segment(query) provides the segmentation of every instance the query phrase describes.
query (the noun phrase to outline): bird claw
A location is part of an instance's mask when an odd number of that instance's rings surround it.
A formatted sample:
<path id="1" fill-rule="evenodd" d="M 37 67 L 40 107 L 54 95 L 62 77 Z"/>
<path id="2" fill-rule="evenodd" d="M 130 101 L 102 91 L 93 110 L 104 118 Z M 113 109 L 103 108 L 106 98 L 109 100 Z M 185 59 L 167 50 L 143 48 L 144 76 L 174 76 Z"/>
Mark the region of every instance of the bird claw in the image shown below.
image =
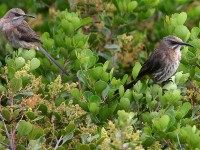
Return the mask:
<path id="1" fill-rule="evenodd" d="M 170 82 L 174 83 L 172 79 L 173 78 L 170 78 L 165 81 L 161 83 L 163 84 L 163 85 Z"/>
<path id="2" fill-rule="evenodd" d="M 173 82 L 172 78 L 170 78 L 165 81 L 167 82 Z"/>

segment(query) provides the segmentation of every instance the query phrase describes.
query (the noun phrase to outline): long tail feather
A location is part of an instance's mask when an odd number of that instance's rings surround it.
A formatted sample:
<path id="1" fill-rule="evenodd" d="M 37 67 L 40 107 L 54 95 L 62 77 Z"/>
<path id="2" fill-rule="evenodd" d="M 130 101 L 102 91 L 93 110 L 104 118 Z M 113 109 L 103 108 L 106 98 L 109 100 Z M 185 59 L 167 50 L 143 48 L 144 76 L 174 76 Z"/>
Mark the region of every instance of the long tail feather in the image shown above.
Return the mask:
<path id="1" fill-rule="evenodd" d="M 47 58 L 57 66 L 65 75 L 69 76 L 69 75 L 63 67 L 61 67 L 61 65 L 57 63 L 55 59 L 54 58 L 50 56 L 50 54 L 45 51 L 40 45 L 39 47 L 38 47 L 41 52 L 46 56 L 47 56 Z"/>

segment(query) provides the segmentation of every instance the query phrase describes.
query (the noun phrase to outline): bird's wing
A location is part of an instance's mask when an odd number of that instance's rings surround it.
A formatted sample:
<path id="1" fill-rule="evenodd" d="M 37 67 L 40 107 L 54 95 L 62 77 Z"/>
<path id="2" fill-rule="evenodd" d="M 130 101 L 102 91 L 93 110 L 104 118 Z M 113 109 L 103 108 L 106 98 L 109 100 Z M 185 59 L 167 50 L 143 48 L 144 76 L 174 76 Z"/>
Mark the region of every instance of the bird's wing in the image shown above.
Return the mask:
<path id="1" fill-rule="evenodd" d="M 41 41 L 39 37 L 35 31 L 31 29 L 27 22 L 25 21 L 23 21 L 18 27 L 17 25 L 17 29 L 18 31 L 21 35 L 19 39 L 23 41 L 30 42 L 36 42 L 41 43 Z"/>
<path id="2" fill-rule="evenodd" d="M 166 51 L 159 52 L 159 51 L 157 48 L 148 58 L 146 62 L 143 64 L 141 69 L 139 73 L 137 78 L 124 86 L 125 89 L 129 89 L 132 88 L 135 83 L 145 75 L 150 75 L 157 70 L 162 68 L 165 66 L 162 64 L 165 64 L 161 61 L 163 61 L 163 58 L 161 58 L 165 55 L 161 54 L 165 52 Z M 116 93 L 119 91 L 114 92 Z"/>
<path id="3" fill-rule="evenodd" d="M 163 58 L 163 54 L 158 51 L 160 50 L 155 50 L 149 57 L 145 63 L 143 64 L 141 69 L 138 75 L 139 78 L 145 75 L 150 75 L 157 70 L 161 68 L 162 68 L 164 63 L 161 61 L 163 61 L 162 56 Z"/>

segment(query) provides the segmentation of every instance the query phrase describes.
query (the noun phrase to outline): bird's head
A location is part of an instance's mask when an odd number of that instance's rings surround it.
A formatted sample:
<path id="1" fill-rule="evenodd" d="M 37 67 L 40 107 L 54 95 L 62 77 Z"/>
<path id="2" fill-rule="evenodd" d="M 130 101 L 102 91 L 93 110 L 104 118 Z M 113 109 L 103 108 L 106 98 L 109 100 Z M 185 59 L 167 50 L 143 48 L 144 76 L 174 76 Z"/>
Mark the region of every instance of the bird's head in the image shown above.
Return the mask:
<path id="1" fill-rule="evenodd" d="M 34 16 L 27 14 L 25 14 L 25 13 L 22 9 L 18 8 L 13 8 L 11 9 L 5 14 L 3 18 L 6 19 L 11 19 L 16 20 L 17 19 L 24 18 L 25 19 L 27 17 L 36 18 Z"/>
<path id="2" fill-rule="evenodd" d="M 27 14 L 25 14 L 25 13 L 22 9 L 18 8 L 13 8 L 11 9 L 5 14 L 3 18 L 5 21 L 2 23 L 13 23 L 11 24 L 15 26 L 19 25 L 26 17 L 36 18 L 34 16 Z"/>
<path id="3" fill-rule="evenodd" d="M 167 36 L 163 38 L 160 44 L 161 45 L 164 47 L 162 48 L 166 47 L 164 48 L 175 50 L 180 50 L 182 46 L 189 46 L 194 47 L 192 45 L 184 42 L 179 38 L 175 36 L 170 36 L 172 35 L 168 36 Z"/>

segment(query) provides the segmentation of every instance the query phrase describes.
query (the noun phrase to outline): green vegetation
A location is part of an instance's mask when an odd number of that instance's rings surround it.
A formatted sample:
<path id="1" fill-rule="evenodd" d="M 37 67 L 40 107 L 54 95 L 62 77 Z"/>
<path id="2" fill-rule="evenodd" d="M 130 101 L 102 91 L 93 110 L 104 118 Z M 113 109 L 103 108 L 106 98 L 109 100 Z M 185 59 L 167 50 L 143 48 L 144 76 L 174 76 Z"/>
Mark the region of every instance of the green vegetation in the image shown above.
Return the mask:
<path id="1" fill-rule="evenodd" d="M 27 50 L 23 49 L 13 50 L 2 37 L 0 41 L 0 49 L 1 53 L 0 60 L 0 119 L 0 149 L 15 149 L 19 150 L 30 149 L 56 149 L 60 150 L 67 149 L 89 150 L 96 149 L 147 149 L 151 150 L 168 149 L 200 149 L 200 120 L 199 116 L 200 106 L 200 21 L 200 0 L 97 0 L 56 0 L 45 0 L 37 1 L 33 0 L 19 1 L 10 0 L 9 2 L 1 0 L 0 7 L 0 14 L 1 18 L 10 8 L 17 7 L 22 9 L 27 13 L 34 14 L 38 18 L 26 20 L 40 36 L 44 47 L 71 75 L 67 77 L 41 53 L 34 50 Z M 163 86 L 154 83 L 148 79 L 143 79 L 137 82 L 132 89 L 124 90 L 123 84 L 130 82 L 131 78 L 135 78 L 144 62 L 159 40 L 165 35 L 175 35 L 194 46 L 190 48 L 186 47 L 182 48 L 182 59 L 178 71 L 172 78 L 173 82 L 169 82 Z M 114 96 L 115 90 L 119 90 L 119 97 Z"/>

